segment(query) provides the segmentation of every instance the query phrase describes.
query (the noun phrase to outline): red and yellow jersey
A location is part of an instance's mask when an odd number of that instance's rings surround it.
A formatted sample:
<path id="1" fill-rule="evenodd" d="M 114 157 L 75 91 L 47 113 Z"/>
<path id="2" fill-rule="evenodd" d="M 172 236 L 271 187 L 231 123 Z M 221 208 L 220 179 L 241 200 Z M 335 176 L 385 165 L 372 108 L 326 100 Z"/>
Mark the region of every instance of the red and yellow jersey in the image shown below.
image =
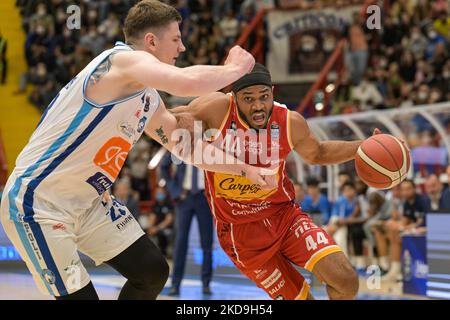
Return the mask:
<path id="1" fill-rule="evenodd" d="M 262 190 L 259 185 L 244 177 L 233 175 L 206 171 L 205 188 L 208 201 L 215 219 L 222 222 L 237 224 L 250 222 L 265 219 L 284 210 L 296 208 L 294 187 L 287 174 L 286 167 L 286 159 L 293 147 L 290 135 L 290 124 L 289 111 L 286 106 L 274 102 L 273 109 L 267 124 L 266 130 L 260 131 L 251 129 L 248 125 L 240 116 L 234 99 L 231 94 L 227 113 L 218 131 L 212 139 L 214 144 L 223 150 L 243 160 L 245 155 L 245 162 L 254 166 L 266 168 L 270 167 L 269 159 L 276 159 L 278 163 L 277 176 L 278 186 L 270 190 Z"/>

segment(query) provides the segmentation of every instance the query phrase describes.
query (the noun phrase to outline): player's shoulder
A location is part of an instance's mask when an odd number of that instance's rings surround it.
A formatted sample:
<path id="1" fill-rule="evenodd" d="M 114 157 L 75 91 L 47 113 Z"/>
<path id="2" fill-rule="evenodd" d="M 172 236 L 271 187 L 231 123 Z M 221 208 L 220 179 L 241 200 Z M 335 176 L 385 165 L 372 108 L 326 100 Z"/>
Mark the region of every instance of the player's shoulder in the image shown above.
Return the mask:
<path id="1" fill-rule="evenodd" d="M 196 118 L 201 119 L 205 121 L 209 127 L 216 127 L 220 125 L 222 121 L 225 117 L 231 105 L 232 96 L 221 92 L 215 92 L 202 96 L 196 99 L 189 105 L 192 112 Z"/>
<path id="2" fill-rule="evenodd" d="M 299 113 L 295 111 L 289 110 L 288 113 L 288 117 L 290 125 L 290 130 L 291 130 L 290 134 L 291 140 L 294 146 L 301 140 L 307 136 L 309 135 L 309 130 L 308 125 L 305 118 Z"/>
<path id="3" fill-rule="evenodd" d="M 192 109 L 197 112 L 202 112 L 213 107 L 215 111 L 219 111 L 223 109 L 227 109 L 229 105 L 231 100 L 231 96 L 227 94 L 220 92 L 214 92 L 197 98 L 190 104 Z"/>
<path id="4" fill-rule="evenodd" d="M 144 61 L 147 63 L 154 62 L 158 62 L 157 58 L 151 54 L 147 52 L 139 50 L 116 50 L 111 54 L 112 63 L 117 66 L 127 67 L 135 63 Z"/>

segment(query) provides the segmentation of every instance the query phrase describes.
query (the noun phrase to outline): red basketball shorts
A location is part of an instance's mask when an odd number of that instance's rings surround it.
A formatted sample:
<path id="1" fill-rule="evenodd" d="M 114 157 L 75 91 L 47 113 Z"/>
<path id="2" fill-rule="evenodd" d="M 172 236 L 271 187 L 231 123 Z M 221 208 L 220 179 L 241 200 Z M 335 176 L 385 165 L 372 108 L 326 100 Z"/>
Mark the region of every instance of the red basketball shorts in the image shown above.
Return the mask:
<path id="1" fill-rule="evenodd" d="M 240 271 L 257 284 L 261 288 L 269 294 L 272 299 L 306 299 L 309 291 L 309 285 L 292 264 L 299 266 L 311 272 L 316 263 L 329 254 L 342 251 L 325 231 L 314 224 L 308 215 L 304 213 L 298 208 L 287 207 L 287 211 L 274 215 L 267 219 L 249 223 L 239 224 L 231 224 L 217 221 L 218 239 L 223 249 Z"/>

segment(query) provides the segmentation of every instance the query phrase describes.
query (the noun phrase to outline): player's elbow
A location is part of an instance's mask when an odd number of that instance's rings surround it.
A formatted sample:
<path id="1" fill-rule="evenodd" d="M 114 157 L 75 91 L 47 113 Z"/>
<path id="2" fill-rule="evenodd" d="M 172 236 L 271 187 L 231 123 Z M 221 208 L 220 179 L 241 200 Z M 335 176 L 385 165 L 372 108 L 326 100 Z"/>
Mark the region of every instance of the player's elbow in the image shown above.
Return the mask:
<path id="1" fill-rule="evenodd" d="M 319 146 L 318 148 L 304 157 L 304 160 L 310 165 L 321 165 L 325 164 L 325 161 L 324 161 L 322 148 Z"/>

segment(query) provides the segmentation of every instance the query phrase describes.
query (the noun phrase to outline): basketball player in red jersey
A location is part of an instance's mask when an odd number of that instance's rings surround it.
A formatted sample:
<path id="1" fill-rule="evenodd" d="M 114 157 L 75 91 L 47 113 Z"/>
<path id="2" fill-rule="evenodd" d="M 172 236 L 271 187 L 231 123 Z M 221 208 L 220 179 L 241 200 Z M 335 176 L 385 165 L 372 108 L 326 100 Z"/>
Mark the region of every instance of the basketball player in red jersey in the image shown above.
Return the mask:
<path id="1" fill-rule="evenodd" d="M 271 155 L 278 152 L 277 187 L 270 190 L 264 190 L 244 177 L 210 172 L 206 172 L 206 194 L 215 220 L 219 242 L 224 250 L 238 268 L 274 299 L 312 299 L 308 284 L 292 264 L 299 266 L 313 272 L 326 285 L 330 299 L 352 299 L 356 296 L 359 284 L 358 277 L 347 258 L 326 232 L 314 224 L 309 216 L 302 212 L 295 200 L 294 186 L 288 177 L 285 166 L 288 154 L 293 150 L 309 163 L 323 165 L 336 164 L 353 160 L 361 141 L 329 141 L 321 142 L 311 133 L 305 120 L 299 113 L 288 110 L 285 106 L 273 101 L 272 84 L 270 74 L 264 66 L 256 64 L 252 72 L 235 82 L 231 94 L 215 93 L 198 98 L 186 106 L 171 109 L 177 118 L 182 115 L 202 121 L 202 126 L 206 129 L 218 128 L 210 140 L 232 153 L 238 149 L 245 150 L 246 162 L 264 149 Z M 259 137 L 255 142 L 245 138 L 241 139 L 236 132 L 248 133 L 252 131 Z M 263 164 L 259 156 L 257 166 L 270 167 L 270 163 Z M 262 129 L 267 129 L 265 138 L 261 138 Z M 206 130 L 205 136 L 212 131 Z"/>

